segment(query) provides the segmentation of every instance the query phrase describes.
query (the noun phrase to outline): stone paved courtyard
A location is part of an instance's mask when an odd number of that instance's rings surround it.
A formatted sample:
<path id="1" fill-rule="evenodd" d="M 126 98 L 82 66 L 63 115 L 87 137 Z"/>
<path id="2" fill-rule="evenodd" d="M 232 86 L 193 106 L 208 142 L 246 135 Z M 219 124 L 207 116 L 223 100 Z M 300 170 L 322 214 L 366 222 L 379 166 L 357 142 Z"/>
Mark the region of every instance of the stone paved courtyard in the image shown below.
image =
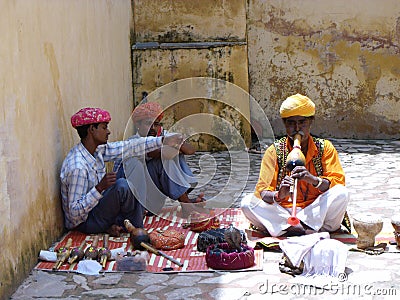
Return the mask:
<path id="1" fill-rule="evenodd" d="M 398 262 L 400 253 L 386 253 L 376 256 L 358 252 L 349 252 L 346 267 L 347 278 L 339 285 L 330 290 L 308 289 L 291 283 L 292 276 L 279 272 L 278 265 L 281 254 L 274 252 L 264 252 L 264 265 L 262 271 L 163 274 L 141 273 L 115 273 L 98 276 L 85 276 L 74 273 L 59 273 L 32 271 L 10 299 L 232 299 L 322 299 L 354 299 L 358 298 L 369 299 L 391 299 L 398 298 L 400 294 L 400 271 Z M 384 220 L 383 232 L 393 232 L 390 220 L 393 215 L 400 213 L 400 141 L 357 140 L 331 139 L 339 152 L 341 161 L 346 173 L 346 182 L 351 196 L 348 210 L 350 217 L 359 213 L 375 213 Z M 242 196 L 252 191 L 257 180 L 261 158 L 261 154 L 254 154 L 238 153 L 233 167 L 232 181 L 227 184 L 231 167 L 229 156 L 227 152 L 199 153 L 190 158 L 189 162 L 194 171 L 205 185 L 196 189 L 193 193 L 204 191 L 207 198 L 213 198 L 221 205 L 231 204 L 237 206 Z"/>

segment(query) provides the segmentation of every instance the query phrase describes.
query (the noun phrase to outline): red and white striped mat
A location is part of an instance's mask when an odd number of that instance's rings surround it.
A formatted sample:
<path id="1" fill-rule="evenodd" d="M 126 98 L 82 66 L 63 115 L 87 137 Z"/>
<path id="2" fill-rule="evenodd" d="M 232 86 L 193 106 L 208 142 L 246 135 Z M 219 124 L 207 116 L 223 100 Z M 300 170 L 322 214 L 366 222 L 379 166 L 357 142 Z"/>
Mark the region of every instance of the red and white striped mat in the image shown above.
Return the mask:
<path id="1" fill-rule="evenodd" d="M 166 211 L 158 216 L 145 217 L 144 226 L 149 233 L 157 229 L 174 229 L 184 233 L 186 237 L 184 248 L 170 251 L 161 250 L 166 254 L 176 259 L 184 265 L 181 267 L 160 256 L 150 253 L 147 269 L 148 272 L 166 272 L 162 269 L 169 268 L 169 272 L 189 272 L 214 271 L 207 266 L 205 259 L 205 252 L 197 252 L 197 242 L 198 234 L 185 227 L 184 220 L 175 216 L 173 211 Z M 215 209 L 215 213 L 220 220 L 220 227 L 224 228 L 231 224 L 240 229 L 244 230 L 249 227 L 249 223 L 240 209 L 232 208 L 227 209 Z M 83 240 L 87 240 L 87 245 L 90 245 L 95 235 L 88 235 L 74 231 L 70 231 L 56 244 L 55 251 L 66 244 L 68 239 L 72 238 L 72 247 L 79 246 Z M 125 234 L 120 237 L 109 237 L 109 249 L 123 248 L 129 251 L 130 247 L 129 234 Z M 255 264 L 253 267 L 236 271 L 247 271 L 262 270 L 263 262 L 263 250 L 255 250 Z M 40 261 L 36 266 L 35 269 L 52 271 L 54 263 L 52 262 Z M 77 270 L 77 263 L 71 265 L 67 264 L 62 265 L 58 271 L 71 271 L 73 272 Z M 105 272 L 116 272 L 116 261 L 109 261 L 106 265 Z M 98 246 L 102 246 L 102 237 L 100 234 L 100 238 Z"/>

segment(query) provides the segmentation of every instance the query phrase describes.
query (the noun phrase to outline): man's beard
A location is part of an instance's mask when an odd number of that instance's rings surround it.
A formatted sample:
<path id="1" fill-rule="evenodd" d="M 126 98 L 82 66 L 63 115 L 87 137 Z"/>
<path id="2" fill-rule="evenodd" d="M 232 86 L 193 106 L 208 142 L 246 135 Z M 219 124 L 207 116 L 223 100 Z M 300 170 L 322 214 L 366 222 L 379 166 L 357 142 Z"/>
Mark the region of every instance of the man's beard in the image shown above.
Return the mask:
<path id="1" fill-rule="evenodd" d="M 157 132 L 153 129 L 151 129 L 150 131 L 149 129 L 148 136 L 155 136 L 153 137 L 157 136 Z"/>

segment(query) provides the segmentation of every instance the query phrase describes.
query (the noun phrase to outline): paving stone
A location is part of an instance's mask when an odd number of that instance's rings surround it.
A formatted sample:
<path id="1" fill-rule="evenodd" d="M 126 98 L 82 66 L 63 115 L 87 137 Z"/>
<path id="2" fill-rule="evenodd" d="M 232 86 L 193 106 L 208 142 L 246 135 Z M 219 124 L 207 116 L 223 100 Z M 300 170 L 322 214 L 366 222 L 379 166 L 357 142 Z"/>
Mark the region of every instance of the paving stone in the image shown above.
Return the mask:
<path id="1" fill-rule="evenodd" d="M 91 290 L 87 283 L 87 278 L 81 275 L 73 275 L 73 281 L 82 288 L 87 291 Z"/>
<path id="2" fill-rule="evenodd" d="M 140 275 L 138 280 L 136 283 L 140 285 L 145 286 L 152 284 L 164 283 L 165 282 L 169 279 L 169 276 L 165 274 L 158 274 L 148 273 L 144 273 Z"/>
<path id="3" fill-rule="evenodd" d="M 114 285 L 118 284 L 121 279 L 123 275 L 122 273 L 113 274 L 115 273 L 111 274 L 108 274 L 97 279 L 92 282 L 95 284 L 110 285 Z"/>
<path id="4" fill-rule="evenodd" d="M 199 276 L 191 275 L 187 275 L 185 276 L 177 276 L 167 282 L 167 285 L 171 285 L 170 284 L 178 286 L 192 286 L 197 284 L 197 282 L 202 278 Z"/>
<path id="5" fill-rule="evenodd" d="M 147 294 L 145 295 L 146 299 L 152 300 L 156 300 L 160 299 L 158 296 L 149 294 Z"/>
<path id="6" fill-rule="evenodd" d="M 24 296 L 29 297 L 61 297 L 65 290 L 76 288 L 74 285 L 68 284 L 65 281 L 65 276 L 59 274 L 55 274 L 47 272 L 34 272 L 31 276 L 28 281 L 24 283 L 14 296 L 14 299 L 19 299 Z"/>
<path id="7" fill-rule="evenodd" d="M 142 293 L 148 293 L 157 292 L 166 288 L 165 286 L 161 285 L 153 285 L 149 286 L 143 290 L 142 289 Z"/>
<path id="8" fill-rule="evenodd" d="M 193 287 L 189 288 L 178 288 L 170 292 L 165 293 L 166 299 L 169 300 L 180 300 L 195 299 L 199 299 L 199 295 L 202 295 L 203 293 L 201 289 L 197 287 Z"/>
<path id="9" fill-rule="evenodd" d="M 83 291 L 82 295 L 86 295 L 95 296 L 101 298 L 105 296 L 109 298 L 122 298 L 120 297 L 127 298 L 135 295 L 136 289 L 134 288 L 111 288 L 109 289 L 98 289 L 90 291 L 84 292 Z"/>

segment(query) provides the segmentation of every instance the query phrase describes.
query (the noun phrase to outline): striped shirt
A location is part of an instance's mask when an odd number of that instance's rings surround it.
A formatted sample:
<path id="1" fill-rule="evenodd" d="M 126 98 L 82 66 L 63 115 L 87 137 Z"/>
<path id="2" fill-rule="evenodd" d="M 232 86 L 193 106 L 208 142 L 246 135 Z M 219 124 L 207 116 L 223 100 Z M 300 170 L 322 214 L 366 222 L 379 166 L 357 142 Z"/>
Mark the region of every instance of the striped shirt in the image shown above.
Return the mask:
<path id="1" fill-rule="evenodd" d="M 115 160 L 127 156 L 142 156 L 146 153 L 160 148 L 162 144 L 162 138 L 149 137 L 125 141 L 112 142 L 98 146 L 93 156 L 91 155 L 81 142 L 72 148 L 66 157 L 62 165 L 60 176 L 61 182 L 61 188 L 62 204 L 65 220 L 65 228 L 71 229 L 77 226 L 86 220 L 90 211 L 97 205 L 102 196 L 95 187 L 99 183 L 106 173 L 106 169 L 105 162 Z"/>

